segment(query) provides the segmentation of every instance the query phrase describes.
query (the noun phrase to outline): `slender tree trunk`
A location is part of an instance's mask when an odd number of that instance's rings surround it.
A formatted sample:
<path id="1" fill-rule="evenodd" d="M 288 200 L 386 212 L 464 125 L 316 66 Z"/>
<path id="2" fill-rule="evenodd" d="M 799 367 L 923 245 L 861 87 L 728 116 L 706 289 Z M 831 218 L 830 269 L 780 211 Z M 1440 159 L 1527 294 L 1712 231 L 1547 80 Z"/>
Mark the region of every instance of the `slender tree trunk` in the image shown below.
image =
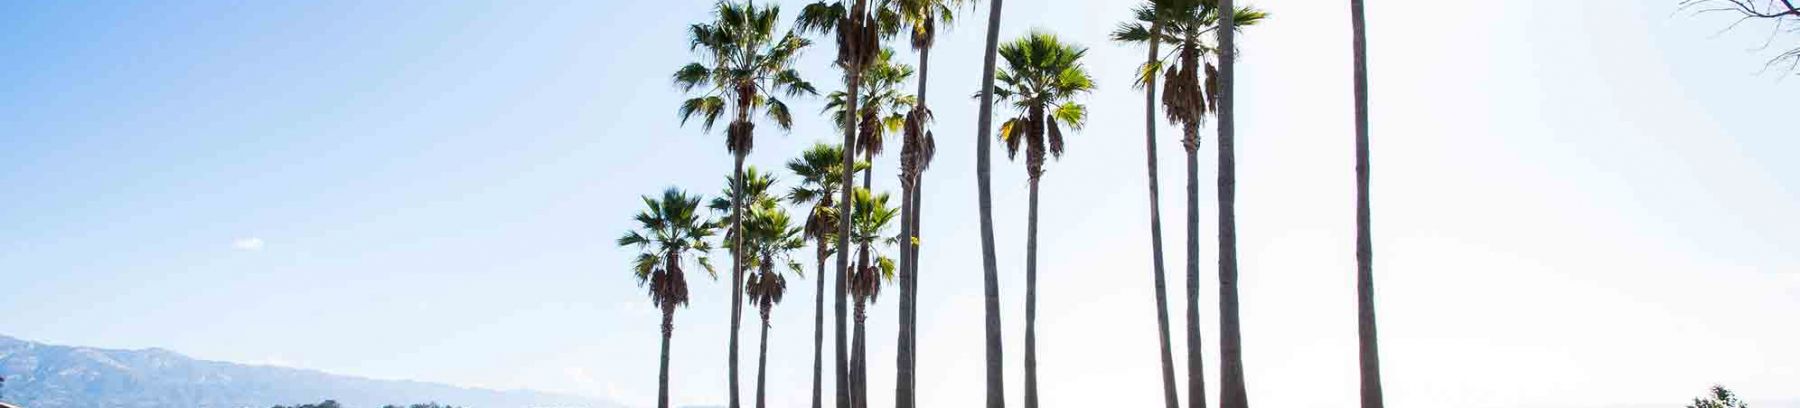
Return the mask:
<path id="1" fill-rule="evenodd" d="M 1179 398 L 1175 381 L 1167 306 L 1160 209 L 1158 170 L 1158 157 L 1156 147 L 1157 110 L 1156 75 L 1148 75 L 1144 78 L 1146 94 L 1146 143 L 1151 243 L 1156 312 L 1165 404 L 1165 408 L 1179 408 Z M 1146 66 L 1156 63 L 1159 56 L 1159 37 L 1151 36 Z M 1153 24 L 1151 33 L 1161 32 L 1160 25 Z"/>
<path id="2" fill-rule="evenodd" d="M 914 177 L 914 184 L 912 198 L 912 238 L 913 248 L 909 253 L 912 258 L 910 278 L 908 284 L 912 291 L 909 297 L 912 303 L 909 307 L 909 330 L 908 334 L 912 347 L 908 362 L 910 374 L 908 378 L 909 397 L 916 403 L 916 389 L 917 363 L 919 343 L 917 336 L 918 322 L 918 307 L 919 289 L 918 282 L 921 244 L 917 239 L 920 235 L 922 208 L 923 177 L 929 158 L 925 158 Z M 931 45 L 920 48 L 920 65 L 917 97 L 919 106 L 928 108 L 926 100 Z M 931 134 L 926 129 L 926 135 Z"/>
<path id="3" fill-rule="evenodd" d="M 770 325 L 769 322 L 769 305 L 761 305 L 761 312 L 762 321 L 761 329 L 759 350 L 757 379 L 756 402 L 756 408 L 766 408 L 766 379 L 767 357 L 768 334 Z"/>
<path id="4" fill-rule="evenodd" d="M 658 408 L 669 408 L 669 378 L 670 344 L 673 327 L 672 321 L 674 309 L 671 305 L 663 307 L 661 354 L 660 358 L 658 400 Z"/>
<path id="5" fill-rule="evenodd" d="M 1221 375 L 1221 408 L 1248 408 L 1242 356 L 1242 343 L 1240 334 L 1235 217 L 1235 163 L 1234 150 L 1235 134 L 1234 102 L 1235 86 L 1234 79 L 1236 52 L 1235 47 L 1234 6 L 1232 0 L 1220 0 L 1220 26 L 1218 30 L 1220 59 L 1220 84 L 1221 94 L 1218 102 L 1218 160 L 1219 262 Z"/>
<path id="6" fill-rule="evenodd" d="M 731 253 L 733 266 L 731 319 L 730 323 L 728 363 L 729 408 L 740 408 L 738 364 L 739 332 L 741 318 L 743 277 L 741 254 L 743 238 L 741 232 L 741 215 L 743 208 L 744 167 L 745 153 L 735 153 L 735 164 L 733 189 L 732 232 L 733 240 Z"/>
<path id="7" fill-rule="evenodd" d="M 852 406 L 847 334 L 849 320 L 847 314 L 847 282 L 850 264 L 848 255 L 850 247 L 851 220 L 854 182 L 855 122 L 855 115 L 846 115 L 842 168 L 843 178 L 840 185 L 839 220 L 837 251 L 837 280 L 835 307 L 836 379 L 837 407 L 848 408 Z M 856 112 L 860 78 L 859 69 L 853 66 L 849 70 L 846 80 L 848 112 Z"/>
<path id="8" fill-rule="evenodd" d="M 993 227 L 991 183 L 991 141 L 994 79 L 996 66 L 996 55 L 1003 0 L 991 0 L 988 21 L 984 58 L 976 140 L 978 191 L 978 202 L 983 263 L 985 329 L 986 381 L 986 408 L 1001 408 L 1005 407 L 1004 394 L 1003 355 L 996 254 Z"/>
<path id="9" fill-rule="evenodd" d="M 1029 182 L 1028 221 L 1028 231 L 1026 249 L 1026 291 L 1024 353 L 1025 386 L 1024 393 L 1025 397 L 1024 404 L 1025 408 L 1036 408 L 1038 404 L 1037 369 L 1035 324 L 1037 297 L 1037 248 L 1039 175 L 1032 175 Z"/>
<path id="10" fill-rule="evenodd" d="M 866 373 L 867 369 L 865 325 L 866 315 L 866 301 L 859 296 L 855 303 L 853 354 L 854 388 L 853 395 L 855 408 L 867 408 L 867 394 Z"/>
<path id="11" fill-rule="evenodd" d="M 1365 22 L 1362 0 L 1350 0 L 1352 10 L 1356 139 L 1355 143 L 1357 191 L 1357 258 L 1358 334 L 1362 408 L 1383 408 L 1383 401 L 1379 365 L 1373 278 L 1370 191 L 1367 64 Z"/>
<path id="12" fill-rule="evenodd" d="M 914 242 L 909 255 L 913 258 L 910 267 L 912 272 L 909 277 L 907 284 L 911 289 L 908 317 L 909 321 L 907 335 L 911 346 L 907 363 L 909 373 L 907 381 L 909 399 L 914 406 L 918 403 L 916 395 L 917 389 L 916 380 L 918 371 L 917 366 L 920 344 L 917 337 L 919 310 L 918 304 L 919 290 L 920 245 L 922 245 L 918 239 L 921 235 L 920 231 L 921 221 L 920 216 L 921 212 L 923 185 L 923 168 L 916 176 L 913 191 L 911 196 L 913 217 L 911 221 L 912 229 L 910 242 Z"/>
<path id="13" fill-rule="evenodd" d="M 1198 128 L 1197 121 L 1190 121 L 1184 125 L 1184 131 L 1191 142 L 1186 145 L 1187 201 L 1187 272 L 1186 287 L 1187 291 L 1186 318 L 1187 334 L 1189 407 L 1194 408 L 1202 408 L 1207 407 L 1204 376 L 1203 348 L 1200 323 L 1199 292 L 1200 288 L 1199 279 L 1200 256 L 1199 251 L 1199 213 L 1198 160 L 1197 156 L 1198 138 Z"/>
<path id="14" fill-rule="evenodd" d="M 909 408 L 913 406 L 910 390 L 911 368 L 909 364 L 913 347 L 910 336 L 911 290 L 907 283 L 911 274 L 910 270 L 912 246 L 912 198 L 913 190 L 911 181 L 902 181 L 902 199 L 899 273 L 900 301 L 897 340 L 895 390 L 895 408 Z M 902 178 L 908 177 L 903 169 Z M 906 159 L 903 154 L 902 160 Z"/>
<path id="15" fill-rule="evenodd" d="M 827 244 L 822 239 L 817 242 L 817 287 L 815 303 L 815 344 L 813 368 L 811 408 L 822 408 L 822 360 L 824 317 L 824 308 L 826 273 Z"/>

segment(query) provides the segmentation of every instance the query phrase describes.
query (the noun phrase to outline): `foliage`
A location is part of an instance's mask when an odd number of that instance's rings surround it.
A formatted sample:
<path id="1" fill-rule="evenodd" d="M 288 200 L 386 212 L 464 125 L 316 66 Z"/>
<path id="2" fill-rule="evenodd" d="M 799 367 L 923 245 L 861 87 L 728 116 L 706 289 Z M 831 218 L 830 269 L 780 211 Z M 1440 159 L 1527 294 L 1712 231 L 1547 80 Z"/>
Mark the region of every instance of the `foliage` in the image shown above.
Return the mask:
<path id="1" fill-rule="evenodd" d="M 1198 124 L 1213 108 L 1210 103 L 1216 100 L 1216 68 L 1205 59 L 1216 55 L 1217 47 L 1208 41 L 1218 26 L 1219 14 L 1216 5 L 1209 1 L 1193 0 L 1149 0 L 1134 9 L 1134 21 L 1121 24 L 1111 35 L 1115 42 L 1131 44 L 1146 44 L 1153 38 L 1160 43 L 1171 46 L 1153 62 L 1148 62 L 1141 67 L 1133 86 L 1141 87 L 1162 72 L 1165 91 L 1162 100 L 1168 120 L 1180 124 Z M 1236 8 L 1234 16 L 1234 29 L 1241 31 L 1243 27 L 1257 24 L 1269 16 L 1266 12 L 1247 7 Z M 1162 69 L 1173 66 L 1167 72 Z"/>
<path id="2" fill-rule="evenodd" d="M 327 400 L 322 402 L 314 404 L 306 404 L 290 406 L 277 405 L 270 408 L 341 408 L 340 404 L 333 400 Z M 458 408 L 458 407 L 430 402 L 432 403 L 419 403 L 408 405 L 384 405 L 383 408 Z"/>
<path id="3" fill-rule="evenodd" d="M 707 240 L 713 233 L 713 227 L 698 210 L 701 197 L 690 195 L 671 187 L 659 198 L 648 196 L 643 197 L 646 209 L 634 217 L 640 228 L 629 232 L 617 240 L 619 246 L 636 247 L 640 252 L 633 262 L 633 272 L 640 286 L 646 286 L 654 304 L 665 311 L 686 304 L 689 300 L 683 265 L 690 258 L 716 278 L 715 273 L 706 254 L 711 248 Z"/>
<path id="4" fill-rule="evenodd" d="M 1065 43 L 1051 33 L 1034 31 L 1019 39 L 1000 46 L 998 52 L 1005 64 L 996 74 L 994 95 L 998 101 L 1009 103 L 1018 110 L 1018 116 L 1003 123 L 1000 128 L 1000 137 L 1007 147 L 1009 157 L 1015 157 L 1022 146 L 1027 150 L 1028 174 L 1034 178 L 1042 174 L 1043 156 L 1046 151 L 1060 158 L 1064 145 L 1062 129 L 1065 125 L 1076 131 L 1084 126 L 1087 114 L 1085 105 L 1075 102 L 1074 98 L 1095 89 L 1094 81 L 1080 61 L 1087 48 Z"/>
<path id="5" fill-rule="evenodd" d="M 1720 385 L 1714 385 L 1711 389 L 1711 395 L 1704 398 L 1696 398 L 1685 408 L 1748 408 L 1747 404 L 1737 398 L 1732 392 Z"/>
<path id="6" fill-rule="evenodd" d="M 915 72 L 914 67 L 893 60 L 894 53 L 893 49 L 882 49 L 875 59 L 864 71 L 859 91 L 857 127 L 857 153 L 867 156 L 881 155 L 888 134 L 899 131 L 904 123 L 905 115 L 916 103 L 916 96 L 906 93 L 902 88 L 906 81 L 912 78 Z M 847 96 L 846 91 L 836 91 L 827 95 L 827 102 L 823 110 L 831 112 L 833 122 L 839 130 L 844 130 Z"/>
<path id="7" fill-rule="evenodd" d="M 792 67 L 799 53 L 812 43 L 790 32 L 776 36 L 775 26 L 779 19 L 779 6 L 759 6 L 721 1 L 716 5 L 714 22 L 690 25 L 690 49 L 700 55 L 701 60 L 687 64 L 673 74 L 673 81 L 684 92 L 692 92 L 697 88 L 705 90 L 699 95 L 684 101 L 678 111 L 683 123 L 698 115 L 704 129 L 711 130 L 719 118 L 730 109 L 736 116 L 731 121 L 727 139 L 728 149 L 735 154 L 746 154 L 752 148 L 750 117 L 759 112 L 783 130 L 791 129 L 793 118 L 788 106 L 778 96 L 816 95 L 818 91 Z"/>
<path id="8" fill-rule="evenodd" d="M 890 194 L 873 194 L 867 189 L 855 188 L 852 215 L 853 226 L 851 240 L 859 249 L 859 270 L 853 272 L 851 287 L 852 293 L 860 299 L 873 300 L 879 296 L 881 282 L 893 280 L 895 264 L 893 259 L 879 251 L 881 247 L 894 244 L 895 240 L 888 232 L 889 226 L 900 211 L 888 204 Z"/>

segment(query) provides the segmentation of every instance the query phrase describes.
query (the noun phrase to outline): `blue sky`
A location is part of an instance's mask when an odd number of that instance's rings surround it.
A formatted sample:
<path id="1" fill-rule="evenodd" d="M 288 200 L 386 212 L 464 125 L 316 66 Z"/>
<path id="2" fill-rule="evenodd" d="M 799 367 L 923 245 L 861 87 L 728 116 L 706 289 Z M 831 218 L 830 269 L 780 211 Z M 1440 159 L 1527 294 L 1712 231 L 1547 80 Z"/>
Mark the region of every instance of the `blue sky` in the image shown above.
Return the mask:
<path id="1" fill-rule="evenodd" d="M 647 406 L 654 399 L 657 317 L 625 268 L 629 252 L 612 245 L 645 195 L 671 185 L 713 195 L 731 166 L 720 136 L 678 124 L 669 72 L 690 59 L 681 29 L 706 17 L 710 2 L 216 2 L 0 3 L 0 232 L 0 333 L 46 342 L 128 348 L 165 347 L 202 358 L 304 367 L 346 374 L 576 393 Z M 1370 2 L 1375 218 L 1384 372 L 1393 406 L 1550 407 L 1679 402 L 1720 381 L 1758 400 L 1799 400 L 1800 352 L 1792 347 L 1800 305 L 1800 170 L 1789 157 L 1800 148 L 1789 121 L 1800 80 L 1762 68 L 1765 26 L 1720 33 L 1730 20 L 1677 13 L 1672 2 L 1535 2 Z M 1352 199 L 1348 19 L 1343 1 L 1254 2 L 1274 17 L 1244 34 L 1238 150 L 1244 332 L 1251 399 L 1268 406 L 1342 407 L 1355 396 Z M 1047 406 L 1147 406 L 1159 396 L 1146 241 L 1141 96 L 1126 85 L 1143 51 L 1104 42 L 1105 34 L 1128 14 L 1121 2 L 1008 2 L 1003 38 L 1041 27 L 1093 48 L 1087 57 L 1101 89 L 1088 98 L 1093 118 L 1044 177 L 1040 349 Z M 926 182 L 921 381 L 927 406 L 962 406 L 980 396 L 980 313 L 973 168 L 974 101 L 934 97 L 940 151 Z M 679 403 L 721 403 L 727 287 L 693 279 L 696 301 L 677 315 L 674 394 Z M 1022 166 L 996 155 L 995 202 L 1013 399 L 1018 397 L 1025 191 Z M 812 275 L 776 310 L 770 396 L 779 407 L 804 403 L 810 377 Z M 968 24 L 951 29 L 933 52 L 932 95 L 967 95 L 978 87 L 981 28 Z M 791 134 L 762 130 L 750 163 L 773 168 L 815 141 L 837 139 L 811 99 Z M 1182 156 L 1175 129 L 1164 123 L 1160 142 L 1168 257 L 1180 266 Z M 874 402 L 890 400 L 894 304 L 883 299 L 871 318 Z M 1201 158 L 1203 276 L 1213 276 L 1212 137 Z M 829 46 L 808 52 L 800 67 L 821 88 L 836 88 Z M 892 154 L 877 161 L 876 186 L 897 187 Z M 1211 278 L 1203 280 L 1203 305 L 1216 305 Z"/>

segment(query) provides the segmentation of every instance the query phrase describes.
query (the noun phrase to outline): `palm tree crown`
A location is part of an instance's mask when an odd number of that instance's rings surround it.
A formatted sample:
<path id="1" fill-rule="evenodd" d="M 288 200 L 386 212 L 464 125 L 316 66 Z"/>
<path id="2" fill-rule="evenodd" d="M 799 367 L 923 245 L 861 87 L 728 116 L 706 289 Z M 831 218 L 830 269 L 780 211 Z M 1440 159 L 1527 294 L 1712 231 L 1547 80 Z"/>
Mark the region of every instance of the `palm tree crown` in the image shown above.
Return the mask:
<path id="1" fill-rule="evenodd" d="M 700 55 L 701 60 L 681 67 L 673 76 L 674 81 L 685 93 L 704 88 L 703 94 L 684 101 L 678 112 L 683 123 L 698 115 L 705 129 L 712 129 L 717 120 L 729 110 L 734 114 L 727 137 L 727 148 L 734 153 L 745 155 L 752 147 L 750 118 L 758 111 L 782 130 L 791 129 L 793 120 L 789 107 L 777 96 L 817 95 L 817 90 L 791 67 L 799 53 L 812 42 L 789 32 L 777 36 L 775 27 L 779 19 L 779 7 L 721 2 L 715 8 L 716 21 L 693 25 L 689 27 L 690 49 Z"/>
<path id="2" fill-rule="evenodd" d="M 903 90 L 904 83 L 912 78 L 915 72 L 914 67 L 893 60 L 894 53 L 893 49 L 882 49 L 861 76 L 862 87 L 859 92 L 856 151 L 866 158 L 881 155 L 889 134 L 900 131 L 904 123 L 906 113 L 911 110 L 916 101 L 915 97 Z M 843 91 L 836 91 L 827 95 L 827 103 L 823 109 L 832 112 L 833 123 L 841 130 L 846 123 L 847 93 Z"/>
<path id="3" fill-rule="evenodd" d="M 878 298 L 882 281 L 892 280 L 894 273 L 894 260 L 880 251 L 881 246 L 894 244 L 893 236 L 888 231 L 890 224 L 898 214 L 898 210 L 888 204 L 890 196 L 886 193 L 874 194 L 866 189 L 857 188 L 854 193 L 852 220 L 853 229 L 851 239 L 858 247 L 860 252 L 858 258 L 868 262 L 852 276 L 851 292 L 859 298 L 871 301 Z"/>
<path id="4" fill-rule="evenodd" d="M 745 292 L 751 302 L 763 308 L 770 307 L 779 302 L 785 290 L 785 278 L 781 277 L 783 269 L 799 274 L 803 274 L 800 264 L 792 259 L 791 252 L 805 246 L 801 227 L 794 226 L 788 213 L 779 206 L 778 201 L 770 198 L 759 201 L 749 209 L 743 229 L 745 238 L 746 268 L 755 271 L 746 283 Z"/>
<path id="5" fill-rule="evenodd" d="M 1001 140 L 1005 142 L 1010 157 L 1015 157 L 1022 145 L 1026 148 L 1028 175 L 1034 179 L 1043 173 L 1044 152 L 1060 158 L 1063 151 L 1062 125 L 1078 131 L 1085 123 L 1086 109 L 1084 105 L 1073 101 L 1074 97 L 1093 91 L 1095 83 L 1080 61 L 1087 49 L 1064 43 L 1052 34 L 1034 31 L 1025 37 L 1000 46 L 998 53 L 1006 64 L 996 75 L 997 84 L 993 93 L 999 100 L 1010 104 L 1018 110 L 1018 116 L 1003 123 L 1000 130 Z"/>
<path id="6" fill-rule="evenodd" d="M 1162 101 L 1168 120 L 1179 124 L 1198 123 L 1213 109 L 1212 102 L 1216 101 L 1217 86 L 1216 82 L 1217 68 L 1207 58 L 1216 54 L 1216 46 L 1206 41 L 1217 28 L 1219 19 L 1217 7 L 1209 1 L 1193 0 L 1149 0 L 1133 10 L 1135 21 L 1121 24 L 1112 34 L 1113 40 L 1124 43 L 1148 44 L 1153 38 L 1160 43 L 1173 45 L 1169 51 L 1141 67 L 1135 86 L 1141 86 L 1162 73 L 1164 90 Z M 1242 6 L 1234 14 L 1234 29 L 1241 31 L 1244 26 L 1255 25 L 1267 16 L 1266 12 Z"/>
<path id="7" fill-rule="evenodd" d="M 642 252 L 634 259 L 632 271 L 640 285 L 646 287 L 653 303 L 660 309 L 669 310 L 687 303 L 689 298 L 685 277 L 685 264 L 698 264 L 711 275 L 716 275 L 706 255 L 711 248 L 707 240 L 713 233 L 712 225 L 698 210 L 701 197 L 691 196 L 671 187 L 659 198 L 648 196 L 642 197 L 647 209 L 634 216 L 640 227 L 623 235 L 617 241 L 618 245 L 638 248 Z"/>

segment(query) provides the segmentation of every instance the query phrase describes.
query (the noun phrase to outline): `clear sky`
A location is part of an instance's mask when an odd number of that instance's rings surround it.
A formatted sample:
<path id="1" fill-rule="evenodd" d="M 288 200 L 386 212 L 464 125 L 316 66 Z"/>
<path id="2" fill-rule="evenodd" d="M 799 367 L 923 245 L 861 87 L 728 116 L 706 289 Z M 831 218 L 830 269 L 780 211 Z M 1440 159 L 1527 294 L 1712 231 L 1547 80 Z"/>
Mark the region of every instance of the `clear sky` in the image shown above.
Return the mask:
<path id="1" fill-rule="evenodd" d="M 0 12 L 0 333 L 54 343 L 130 348 L 164 347 L 202 358 L 302 367 L 354 375 L 568 392 L 648 406 L 655 398 L 657 315 L 626 269 L 629 252 L 613 245 L 646 195 L 671 185 L 715 195 L 731 165 L 720 136 L 678 124 L 669 73 L 690 59 L 682 29 L 706 18 L 710 1 L 458 2 L 4 2 Z M 1597 407 L 1625 403 L 1680 403 L 1717 381 L 1757 401 L 1800 400 L 1800 325 L 1800 173 L 1793 119 L 1800 79 L 1761 69 L 1766 25 L 1719 34 L 1730 19 L 1679 14 L 1670 1 L 1369 1 L 1376 260 L 1384 379 L 1392 407 Z M 1356 395 L 1349 16 L 1343 1 L 1252 1 L 1274 16 L 1242 37 L 1238 150 L 1242 313 L 1249 395 L 1259 407 L 1350 407 Z M 1098 80 L 1089 127 L 1071 136 L 1068 155 L 1049 166 L 1042 192 L 1040 356 L 1046 407 L 1150 406 L 1160 399 L 1147 247 L 1142 96 L 1127 84 L 1144 52 L 1105 41 L 1128 1 L 1007 2 L 1003 38 L 1041 27 L 1092 48 L 1085 59 Z M 986 4 L 939 40 L 931 74 L 940 150 L 925 189 L 920 381 L 924 406 L 972 406 L 981 394 L 981 317 L 973 160 L 975 92 Z M 727 286 L 693 278 L 695 301 L 676 315 L 673 394 L 680 404 L 723 403 Z M 995 200 L 1011 400 L 1019 395 L 1025 190 L 1022 166 L 997 155 Z M 804 405 L 810 384 L 812 274 L 776 309 L 769 381 L 775 406 Z M 1183 201 L 1179 133 L 1165 123 L 1161 132 L 1163 207 L 1171 277 L 1180 273 Z M 837 139 L 811 99 L 789 135 L 761 128 L 750 163 L 775 167 L 815 141 Z M 1206 360 L 1217 363 L 1211 133 L 1201 160 Z M 891 405 L 895 303 L 885 297 L 871 312 L 872 403 Z M 800 66 L 822 88 L 837 88 L 830 47 L 814 47 Z M 894 154 L 877 161 L 876 187 L 896 188 Z M 746 392 L 754 377 L 754 343 L 745 343 Z M 784 19 L 804 3 L 786 1 Z"/>

